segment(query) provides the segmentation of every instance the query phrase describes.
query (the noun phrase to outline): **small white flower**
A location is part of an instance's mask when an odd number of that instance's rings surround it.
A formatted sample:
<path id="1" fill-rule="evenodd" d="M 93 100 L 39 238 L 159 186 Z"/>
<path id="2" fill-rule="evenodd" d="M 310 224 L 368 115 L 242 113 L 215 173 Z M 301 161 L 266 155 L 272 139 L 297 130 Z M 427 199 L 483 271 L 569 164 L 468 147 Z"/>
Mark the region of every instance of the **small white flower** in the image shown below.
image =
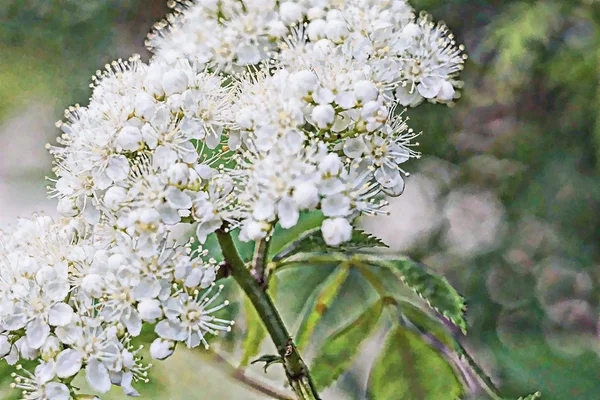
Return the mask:
<path id="1" fill-rule="evenodd" d="M 215 317 L 211 314 L 221 309 L 229 304 L 228 300 L 219 305 L 212 305 L 223 289 L 223 285 L 220 285 L 216 293 L 212 294 L 212 287 L 207 290 L 200 296 L 194 294 L 182 293 L 175 297 L 169 298 L 165 305 L 165 314 L 167 319 L 159 322 L 156 326 L 155 331 L 161 338 L 173 341 L 181 341 L 185 343 L 187 347 L 192 348 L 196 347 L 202 343 L 208 349 L 208 344 L 205 337 L 209 334 L 215 334 L 220 331 L 226 331 L 230 330 L 231 321 L 221 319 Z"/>

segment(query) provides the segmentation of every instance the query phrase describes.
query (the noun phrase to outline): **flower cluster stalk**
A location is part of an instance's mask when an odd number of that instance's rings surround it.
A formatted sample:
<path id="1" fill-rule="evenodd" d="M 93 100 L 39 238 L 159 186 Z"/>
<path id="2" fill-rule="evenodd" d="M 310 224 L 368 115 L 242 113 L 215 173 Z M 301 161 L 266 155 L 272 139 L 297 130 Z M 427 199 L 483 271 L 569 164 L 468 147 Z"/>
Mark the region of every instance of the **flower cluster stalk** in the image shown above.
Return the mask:
<path id="1" fill-rule="evenodd" d="M 216 233 L 225 259 L 233 277 L 251 301 L 275 345 L 282 359 L 288 381 L 299 399 L 320 399 L 317 392 L 308 368 L 294 345 L 282 319 L 269 295 L 264 291 L 245 265 L 239 254 L 230 234 L 221 228 Z M 265 258 L 266 254 L 262 254 L 261 259 Z"/>

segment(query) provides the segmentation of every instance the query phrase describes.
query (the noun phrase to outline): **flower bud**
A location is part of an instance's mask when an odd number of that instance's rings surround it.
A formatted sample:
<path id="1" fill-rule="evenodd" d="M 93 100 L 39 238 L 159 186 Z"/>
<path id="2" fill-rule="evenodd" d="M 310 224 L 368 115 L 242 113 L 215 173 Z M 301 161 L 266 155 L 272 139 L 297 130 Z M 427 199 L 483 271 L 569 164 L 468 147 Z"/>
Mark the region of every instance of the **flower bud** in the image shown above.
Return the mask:
<path id="1" fill-rule="evenodd" d="M 335 43 L 341 43 L 347 36 L 348 38 L 349 32 L 348 27 L 346 22 L 342 20 L 334 19 L 336 20 L 327 21 L 326 34 L 328 39 Z"/>
<path id="2" fill-rule="evenodd" d="M 315 19 L 309 23 L 307 30 L 307 35 L 311 41 L 315 42 L 326 37 L 326 33 L 327 23 L 324 19 Z"/>
<path id="3" fill-rule="evenodd" d="M 335 112 L 332 106 L 328 104 L 323 104 L 315 107 L 312 112 L 311 116 L 313 120 L 318 128 L 323 129 L 327 128 L 329 124 L 333 123 L 335 115 Z"/>
<path id="4" fill-rule="evenodd" d="M 181 163 L 177 163 L 169 168 L 168 174 L 170 182 L 175 185 L 179 187 L 184 186 L 187 184 L 189 177 L 189 167 L 185 164 Z"/>
<path id="5" fill-rule="evenodd" d="M 290 24 L 299 21 L 303 18 L 303 8 L 300 4 L 291 1 L 287 1 L 280 4 L 280 8 L 279 12 L 282 20 L 288 24 Z"/>
<path id="6" fill-rule="evenodd" d="M 318 189 L 314 184 L 308 183 L 301 183 L 294 188 L 293 197 L 294 202 L 302 209 L 308 210 L 312 210 L 318 205 L 319 201 L 319 193 Z"/>
<path id="7" fill-rule="evenodd" d="M 348 221 L 344 218 L 331 218 L 323 221 L 321 229 L 322 231 L 323 237 L 326 243 L 331 246 L 338 246 L 342 243 L 350 240 L 352 236 L 352 227 Z"/>

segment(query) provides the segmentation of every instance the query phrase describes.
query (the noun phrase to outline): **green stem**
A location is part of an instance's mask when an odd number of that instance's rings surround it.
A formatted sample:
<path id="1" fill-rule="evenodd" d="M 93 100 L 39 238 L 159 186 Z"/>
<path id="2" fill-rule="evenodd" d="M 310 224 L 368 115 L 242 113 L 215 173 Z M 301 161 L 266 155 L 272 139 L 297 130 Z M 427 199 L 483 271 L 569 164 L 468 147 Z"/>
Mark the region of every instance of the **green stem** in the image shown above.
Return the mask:
<path id="1" fill-rule="evenodd" d="M 233 277 L 251 301 L 273 341 L 279 354 L 284 361 L 283 365 L 290 385 L 300 400 L 318 400 L 319 396 L 311 377 L 308 368 L 302 359 L 291 338 L 272 300 L 259 284 L 246 267 L 238 252 L 230 234 L 223 229 L 219 229 L 216 234 L 224 256 Z"/>
<path id="2" fill-rule="evenodd" d="M 256 241 L 253 259 L 252 264 L 253 268 L 253 272 L 257 281 L 263 290 L 266 289 L 268 282 L 266 271 L 266 265 L 267 257 L 270 241 L 268 238 L 264 238 Z"/>

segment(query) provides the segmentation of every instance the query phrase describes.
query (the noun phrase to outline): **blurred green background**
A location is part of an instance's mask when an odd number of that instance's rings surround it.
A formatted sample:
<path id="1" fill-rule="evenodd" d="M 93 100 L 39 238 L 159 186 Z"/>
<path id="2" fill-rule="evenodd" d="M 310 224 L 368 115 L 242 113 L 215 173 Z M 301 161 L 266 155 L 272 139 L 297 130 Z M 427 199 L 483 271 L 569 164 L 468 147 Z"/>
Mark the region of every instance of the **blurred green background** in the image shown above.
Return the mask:
<path id="1" fill-rule="evenodd" d="M 420 140 L 424 158 L 412 164 L 405 195 L 391 201 L 391 218 L 364 220 L 364 227 L 380 236 L 393 250 L 413 256 L 444 274 L 467 297 L 469 330 L 465 344 L 506 395 L 518 396 L 540 389 L 546 400 L 595 400 L 600 398 L 600 4 L 593 0 L 414 0 L 410 3 L 418 10 L 425 9 L 448 24 L 459 42 L 464 43 L 470 57 L 462 77 L 465 82 L 463 96 L 454 108 L 426 104 L 408 112 L 414 128 L 425 131 Z M 87 102 L 90 76 L 105 63 L 137 52 L 148 58 L 142 43 L 153 22 L 162 17 L 167 9 L 163 0 L 0 0 L 0 226 L 38 209 L 52 213 L 53 203 L 45 199 L 44 176 L 51 167 L 43 145 L 59 134 L 53 125 L 68 104 Z M 145 399 L 196 399 L 207 398 L 255 399 L 270 398 L 233 381 L 209 353 L 182 352 L 152 370 L 153 383 L 140 390 Z M 322 396 L 326 399 L 363 399 L 370 350 L 381 348 L 381 338 L 374 338 L 366 344 L 353 368 Z M 247 374 L 276 388 L 284 376 L 273 367 L 265 377 L 259 366 L 251 366 Z M 311 293 L 278 296 L 278 303 L 292 315 L 296 304 Z M 221 346 L 236 364 L 236 343 Z M 0 398 L 13 396 L 4 378 Z M 115 389 L 113 398 L 124 397 Z"/>

